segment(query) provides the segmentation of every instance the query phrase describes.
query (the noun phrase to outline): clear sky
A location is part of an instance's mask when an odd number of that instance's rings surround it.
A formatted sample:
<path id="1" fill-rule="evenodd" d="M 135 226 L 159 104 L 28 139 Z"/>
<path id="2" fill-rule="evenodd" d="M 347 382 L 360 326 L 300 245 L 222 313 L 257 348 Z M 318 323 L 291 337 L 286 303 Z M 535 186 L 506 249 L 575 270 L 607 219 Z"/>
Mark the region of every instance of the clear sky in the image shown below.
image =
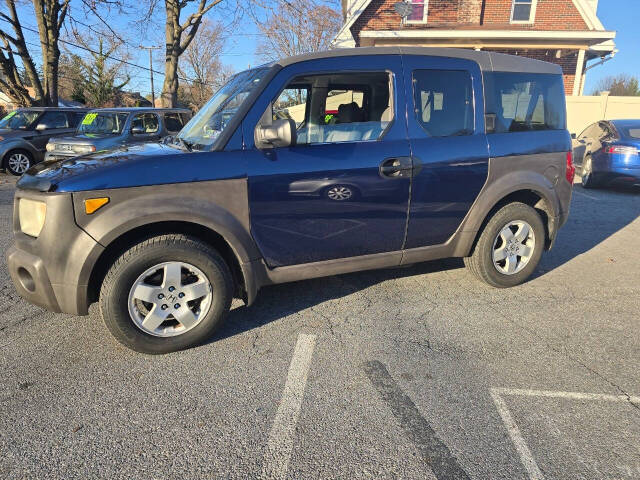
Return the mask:
<path id="1" fill-rule="evenodd" d="M 597 14 L 607 30 L 617 30 L 615 42 L 619 51 L 613 59 L 588 71 L 585 89 L 586 94 L 592 93 L 595 85 L 603 77 L 624 73 L 640 77 L 640 0 L 600 0 Z M 220 59 L 238 71 L 262 63 L 263 60 L 255 56 L 256 44 L 259 34 L 252 20 L 247 15 L 234 25 L 230 25 L 225 35 L 226 41 Z M 159 12 L 157 24 L 150 27 L 143 33 L 139 33 L 131 17 L 116 15 L 112 15 L 109 21 L 116 29 L 125 32 L 125 37 L 131 46 L 128 51 L 131 62 L 148 67 L 148 52 L 135 47 L 139 45 L 163 45 L 164 35 L 163 14 Z M 129 90 L 140 91 L 144 96 L 150 92 L 148 71 L 127 66 L 131 79 Z M 235 5 L 235 0 L 225 0 L 220 8 L 216 6 L 210 18 L 225 23 L 232 15 L 228 9 Z M 35 26 L 31 5 L 28 3 L 20 8 L 21 20 L 25 26 Z M 154 53 L 154 70 L 163 71 L 163 51 L 157 49 Z M 162 75 L 155 74 L 156 95 L 160 91 L 162 84 Z M 38 41 L 37 35 L 25 31 L 27 40 L 37 45 Z M 272 0 L 267 4 L 277 8 L 281 5 L 280 0 Z M 70 47 L 70 51 L 86 57 L 87 53 Z M 100 25 L 94 18 L 84 19 L 94 25 Z M 598 61 L 592 60 L 590 65 Z"/>

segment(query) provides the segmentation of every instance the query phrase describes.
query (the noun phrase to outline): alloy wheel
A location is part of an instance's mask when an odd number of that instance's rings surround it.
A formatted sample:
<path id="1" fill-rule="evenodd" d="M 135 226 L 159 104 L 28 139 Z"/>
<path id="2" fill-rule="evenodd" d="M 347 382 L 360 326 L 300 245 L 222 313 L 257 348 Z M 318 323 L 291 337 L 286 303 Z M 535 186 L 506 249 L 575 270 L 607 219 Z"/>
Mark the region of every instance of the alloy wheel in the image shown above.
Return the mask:
<path id="1" fill-rule="evenodd" d="M 350 199 L 353 195 L 353 191 L 349 188 L 345 186 L 334 186 L 327 191 L 327 195 L 329 199 L 338 201 L 342 201 Z"/>
<path id="2" fill-rule="evenodd" d="M 144 332 L 157 337 L 171 337 L 180 335 L 194 328 L 205 318 L 211 305 L 213 296 L 211 284 L 203 272 L 191 264 L 175 261 L 162 263 L 146 269 L 136 280 L 131 287 L 128 300 L 128 308 L 131 319 L 138 328 Z"/>
<path id="3" fill-rule="evenodd" d="M 520 220 L 508 222 L 500 231 L 494 240 L 492 256 L 494 265 L 498 272 L 507 275 L 512 275 L 521 271 L 529 262 L 533 254 L 535 247 L 535 235 L 533 229 L 527 222 Z"/>
<path id="4" fill-rule="evenodd" d="M 29 158 L 26 154 L 19 152 L 15 152 L 10 155 L 7 162 L 8 167 L 13 173 L 21 175 L 26 172 L 29 168 L 31 163 Z"/>

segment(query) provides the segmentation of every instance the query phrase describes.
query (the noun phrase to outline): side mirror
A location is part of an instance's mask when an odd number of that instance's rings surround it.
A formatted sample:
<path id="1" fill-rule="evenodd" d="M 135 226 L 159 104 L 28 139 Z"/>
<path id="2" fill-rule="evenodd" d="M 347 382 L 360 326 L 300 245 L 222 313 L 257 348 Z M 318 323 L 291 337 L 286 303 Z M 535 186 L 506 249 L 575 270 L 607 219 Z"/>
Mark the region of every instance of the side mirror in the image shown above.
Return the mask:
<path id="1" fill-rule="evenodd" d="M 45 123 L 39 123 L 35 128 L 36 131 L 41 131 L 46 130 L 50 128 L 50 126 Z"/>
<path id="2" fill-rule="evenodd" d="M 257 149 L 280 147 L 295 146 L 297 137 L 295 122 L 291 119 L 278 119 L 272 121 L 271 125 L 258 125 L 255 130 L 254 138 Z"/>
<path id="3" fill-rule="evenodd" d="M 575 140 L 577 137 L 578 136 L 574 133 L 571 133 L 571 138 Z"/>
<path id="4" fill-rule="evenodd" d="M 144 128 L 141 126 L 135 126 L 131 127 L 131 134 L 136 135 L 144 134 L 145 132 Z"/>

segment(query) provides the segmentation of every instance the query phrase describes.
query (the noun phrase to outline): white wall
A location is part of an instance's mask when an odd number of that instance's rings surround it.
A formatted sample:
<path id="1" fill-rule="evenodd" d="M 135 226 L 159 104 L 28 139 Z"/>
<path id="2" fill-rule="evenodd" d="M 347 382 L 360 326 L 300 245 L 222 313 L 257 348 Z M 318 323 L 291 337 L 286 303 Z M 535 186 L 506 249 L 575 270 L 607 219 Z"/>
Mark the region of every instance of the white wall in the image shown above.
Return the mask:
<path id="1" fill-rule="evenodd" d="M 640 119 L 640 97 L 623 97 L 604 95 L 598 96 L 567 96 L 567 118 L 568 130 L 572 133 L 578 134 L 587 126 L 599 120 L 626 119 Z"/>

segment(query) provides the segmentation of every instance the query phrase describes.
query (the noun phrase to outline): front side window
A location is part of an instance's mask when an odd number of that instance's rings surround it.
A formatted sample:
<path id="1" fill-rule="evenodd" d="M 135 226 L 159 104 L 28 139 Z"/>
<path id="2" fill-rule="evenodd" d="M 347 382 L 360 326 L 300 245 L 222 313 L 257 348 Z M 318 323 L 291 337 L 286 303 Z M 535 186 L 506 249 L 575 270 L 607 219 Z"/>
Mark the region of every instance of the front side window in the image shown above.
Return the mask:
<path id="1" fill-rule="evenodd" d="M 410 15 L 406 18 L 406 22 L 409 23 L 415 22 L 418 23 L 423 23 L 427 21 L 428 7 L 428 0 L 411 0 L 411 11 Z"/>
<path id="2" fill-rule="evenodd" d="M 121 134 L 129 114 L 127 113 L 103 112 L 90 112 L 83 117 L 76 131 L 77 135 L 98 136 L 117 135 Z"/>
<path id="3" fill-rule="evenodd" d="M 535 16 L 535 9 L 537 0 L 513 0 L 511 16 L 511 23 L 533 23 Z"/>
<path id="4" fill-rule="evenodd" d="M 158 132 L 159 128 L 158 115 L 151 113 L 146 113 L 142 114 L 138 114 L 133 118 L 131 126 L 132 129 L 142 129 L 141 134 L 153 134 Z"/>
<path id="5" fill-rule="evenodd" d="M 47 129 L 51 129 L 68 128 L 68 122 L 66 114 L 63 112 L 58 112 L 48 111 L 40 118 L 38 123 L 45 125 Z"/>
<path id="6" fill-rule="evenodd" d="M 0 128 L 7 129 L 25 129 L 32 125 L 40 115 L 41 111 L 18 110 L 16 111 L 12 111 L 0 120 Z"/>
<path id="7" fill-rule="evenodd" d="M 484 74 L 485 88 L 485 102 L 486 114 L 495 116 L 495 131 L 487 133 L 501 133 L 540 130 L 561 130 L 566 128 L 566 112 L 563 80 L 561 75 L 549 74 L 533 74 L 502 72 L 489 72 Z"/>
<path id="8" fill-rule="evenodd" d="M 200 150 L 211 146 L 229 124 L 241 106 L 253 91 L 257 89 L 260 82 L 269 70 L 267 67 L 243 71 L 235 75 L 222 87 L 212 97 L 185 126 L 177 137 L 192 148 Z"/>
<path id="9" fill-rule="evenodd" d="M 282 118 L 292 118 L 297 125 L 297 145 L 325 143 L 372 141 L 380 139 L 392 120 L 393 114 L 390 74 L 386 72 L 365 72 L 300 76 L 293 80 L 281 93 L 273 103 L 272 113 L 273 119 Z"/>
<path id="10" fill-rule="evenodd" d="M 413 74 L 414 96 L 414 111 L 418 122 L 429 137 L 441 137 L 467 135 L 473 134 L 474 128 L 473 90 L 471 77 L 468 71 L 446 70 L 415 70 Z"/>

